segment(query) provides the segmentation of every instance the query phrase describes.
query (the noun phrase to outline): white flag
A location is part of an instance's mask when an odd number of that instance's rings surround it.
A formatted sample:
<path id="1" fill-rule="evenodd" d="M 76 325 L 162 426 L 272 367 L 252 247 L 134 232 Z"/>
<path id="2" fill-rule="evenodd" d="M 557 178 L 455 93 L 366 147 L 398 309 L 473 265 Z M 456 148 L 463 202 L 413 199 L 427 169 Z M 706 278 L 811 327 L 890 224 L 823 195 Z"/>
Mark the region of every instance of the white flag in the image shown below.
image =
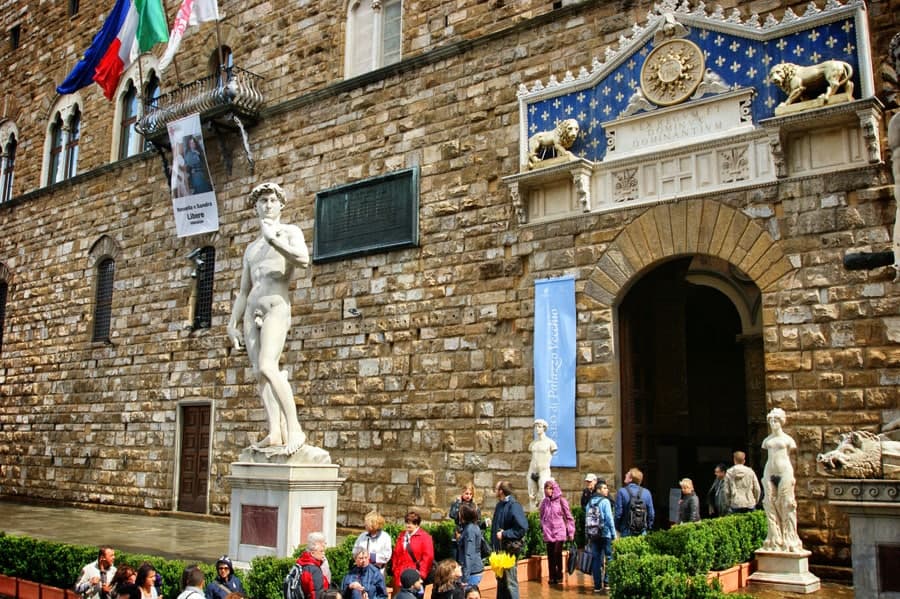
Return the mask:
<path id="1" fill-rule="evenodd" d="M 187 27 L 198 25 L 203 22 L 219 20 L 217 0 L 184 0 L 177 13 L 169 37 L 168 45 L 158 64 L 158 68 L 161 73 L 172 61 Z"/>

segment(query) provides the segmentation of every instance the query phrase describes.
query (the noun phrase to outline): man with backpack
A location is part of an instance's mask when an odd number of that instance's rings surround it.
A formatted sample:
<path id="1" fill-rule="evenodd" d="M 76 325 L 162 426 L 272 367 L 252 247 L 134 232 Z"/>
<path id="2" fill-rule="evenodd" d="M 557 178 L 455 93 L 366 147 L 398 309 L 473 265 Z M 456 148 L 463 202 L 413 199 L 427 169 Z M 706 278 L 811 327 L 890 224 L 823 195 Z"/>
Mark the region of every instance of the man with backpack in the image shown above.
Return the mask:
<path id="1" fill-rule="evenodd" d="M 285 578 L 283 585 L 284 599 L 323 599 L 325 592 L 330 586 L 327 576 L 322 570 L 325 559 L 326 540 L 324 534 L 317 532 L 308 534 L 307 549 L 300 556 Z"/>
<path id="2" fill-rule="evenodd" d="M 594 486 L 594 493 L 585 507 L 585 535 L 590 547 L 593 556 L 592 565 L 592 573 L 594 593 L 601 593 L 608 585 L 608 578 L 607 567 L 612 558 L 612 542 L 616 535 L 611 504 L 608 496 L 609 492 L 608 486 L 605 480 L 599 479 Z"/>
<path id="3" fill-rule="evenodd" d="M 643 474 L 638 468 L 632 467 L 625 476 L 625 485 L 618 490 L 615 511 L 615 519 L 620 536 L 635 536 L 643 534 L 652 529 L 655 516 L 651 493 L 641 486 L 643 479 Z"/>

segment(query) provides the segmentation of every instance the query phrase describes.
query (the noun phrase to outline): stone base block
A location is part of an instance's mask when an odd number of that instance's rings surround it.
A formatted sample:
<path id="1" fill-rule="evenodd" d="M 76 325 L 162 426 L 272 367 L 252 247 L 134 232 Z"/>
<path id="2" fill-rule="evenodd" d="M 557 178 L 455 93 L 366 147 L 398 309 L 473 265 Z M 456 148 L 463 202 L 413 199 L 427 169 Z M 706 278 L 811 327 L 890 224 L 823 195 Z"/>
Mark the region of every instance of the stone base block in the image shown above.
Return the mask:
<path id="1" fill-rule="evenodd" d="M 808 558 L 812 552 L 789 553 L 759 550 L 756 551 L 757 571 L 750 575 L 749 580 L 752 585 L 758 585 L 775 590 L 800 594 L 806 594 L 816 592 L 820 587 L 820 579 L 808 571 Z"/>
<path id="2" fill-rule="evenodd" d="M 250 562 L 252 558 L 261 555 L 284 557 L 291 555 L 298 545 L 305 544 L 307 535 L 312 532 L 323 532 L 330 547 L 336 542 L 337 494 L 344 479 L 338 477 L 338 466 L 333 464 L 263 463 L 242 461 L 231 464 L 231 474 L 228 479 L 232 487 L 229 550 L 229 554 L 236 562 Z"/>

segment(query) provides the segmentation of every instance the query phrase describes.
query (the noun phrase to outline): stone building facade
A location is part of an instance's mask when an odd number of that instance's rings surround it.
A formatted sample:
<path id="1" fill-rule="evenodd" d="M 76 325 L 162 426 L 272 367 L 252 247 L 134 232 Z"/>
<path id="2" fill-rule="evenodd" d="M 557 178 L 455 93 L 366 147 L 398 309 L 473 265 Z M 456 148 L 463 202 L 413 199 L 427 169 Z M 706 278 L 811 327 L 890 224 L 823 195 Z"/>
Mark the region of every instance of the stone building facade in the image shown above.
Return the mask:
<path id="1" fill-rule="evenodd" d="M 1 20 L 11 40 L 2 52 L 0 133 L 12 131 L 16 138 L 12 198 L 0 205 L 0 279 L 6 283 L 0 366 L 0 497 L 136 509 L 229 514 L 229 463 L 261 433 L 264 418 L 245 354 L 231 351 L 225 333 L 244 248 L 258 233 L 246 195 L 259 181 L 277 181 L 289 193 L 285 220 L 301 226 L 311 244 L 315 237 L 314 196 L 320 191 L 409 168 L 418 168 L 418 246 L 316 263 L 294 287 L 294 324 L 285 353 L 304 429 L 341 467 L 340 521 L 356 526 L 373 506 L 395 519 L 412 506 L 440 519 L 460 485 L 472 479 L 489 506 L 493 481 L 509 477 L 522 491 L 534 416 L 532 377 L 534 280 L 567 275 L 575 277 L 577 314 L 576 467 L 554 472 L 573 497 L 586 471 L 618 483 L 632 463 L 643 467 L 662 507 L 679 477 L 691 474 L 701 489 L 732 449 L 747 449 L 760 472 L 766 411 L 778 405 L 788 411 L 787 431 L 795 436 L 801 535 L 819 564 L 847 565 L 850 539 L 846 517 L 825 503 L 825 481 L 815 470 L 815 455 L 847 429 L 877 429 L 900 404 L 900 291 L 889 268 L 850 272 L 841 265 L 845 253 L 889 250 L 894 207 L 883 131 L 892 107 L 882 77 L 890 38 L 900 27 L 900 4 L 893 0 L 870 2 L 723 2 L 721 7 L 642 2 L 404 1 L 399 61 L 345 78 L 351 4 L 223 0 L 219 41 L 211 24 L 188 32 L 176 60 L 161 76 L 163 93 L 205 75 L 219 42 L 230 49 L 235 65 L 262 76 L 263 109 L 247 127 L 252 168 L 238 132 L 222 128 L 204 131 L 221 221 L 217 233 L 176 238 L 165 165 L 155 150 L 117 159 L 121 110 L 94 86 L 59 99 L 54 91 L 101 25 L 106 6 L 7 4 Z M 571 163 L 526 170 L 527 105 L 555 101 L 548 89 L 589 89 L 596 71 L 670 14 L 698 31 L 704 21 L 759 29 L 840 10 L 864 32 L 856 104 L 776 119 L 755 113 L 733 137 L 747 142 L 759 170 L 752 176 L 673 192 L 622 192 L 622 181 L 587 149 L 588 127 L 582 122 L 580 171 Z M 80 107 L 81 127 L 75 175 L 48 185 L 50 124 L 74 102 Z M 211 327 L 193 327 L 196 284 L 189 252 L 207 246 L 215 248 Z M 112 257 L 115 264 L 109 341 L 92 341 L 99 262 Z M 684 156 L 679 142 L 633 158 L 634 167 Z M 187 445 L 201 444 L 192 458 L 194 502 L 184 502 Z M 139 82 L 154 69 L 158 48 L 125 76 Z M 700 171 L 676 167 L 671 179 L 700 180 Z M 194 418 L 201 418 L 199 436 L 187 438 Z M 757 95 L 778 93 L 760 82 Z M 705 137 L 696 146 L 722 149 Z"/>

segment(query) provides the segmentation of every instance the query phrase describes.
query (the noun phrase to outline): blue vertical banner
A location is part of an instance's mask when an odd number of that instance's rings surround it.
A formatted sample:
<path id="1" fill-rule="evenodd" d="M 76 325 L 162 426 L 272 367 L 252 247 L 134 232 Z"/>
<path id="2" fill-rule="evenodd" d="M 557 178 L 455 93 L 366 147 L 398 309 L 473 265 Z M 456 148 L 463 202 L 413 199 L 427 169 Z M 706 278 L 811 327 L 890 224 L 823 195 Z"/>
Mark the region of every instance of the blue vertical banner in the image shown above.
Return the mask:
<path id="1" fill-rule="evenodd" d="M 534 409 L 535 419 L 545 419 L 548 424 L 547 436 L 557 442 L 558 450 L 551 461 L 551 466 L 564 467 L 577 467 L 575 440 L 575 392 L 576 336 L 575 283 L 574 277 L 535 280 L 534 323 Z"/>

